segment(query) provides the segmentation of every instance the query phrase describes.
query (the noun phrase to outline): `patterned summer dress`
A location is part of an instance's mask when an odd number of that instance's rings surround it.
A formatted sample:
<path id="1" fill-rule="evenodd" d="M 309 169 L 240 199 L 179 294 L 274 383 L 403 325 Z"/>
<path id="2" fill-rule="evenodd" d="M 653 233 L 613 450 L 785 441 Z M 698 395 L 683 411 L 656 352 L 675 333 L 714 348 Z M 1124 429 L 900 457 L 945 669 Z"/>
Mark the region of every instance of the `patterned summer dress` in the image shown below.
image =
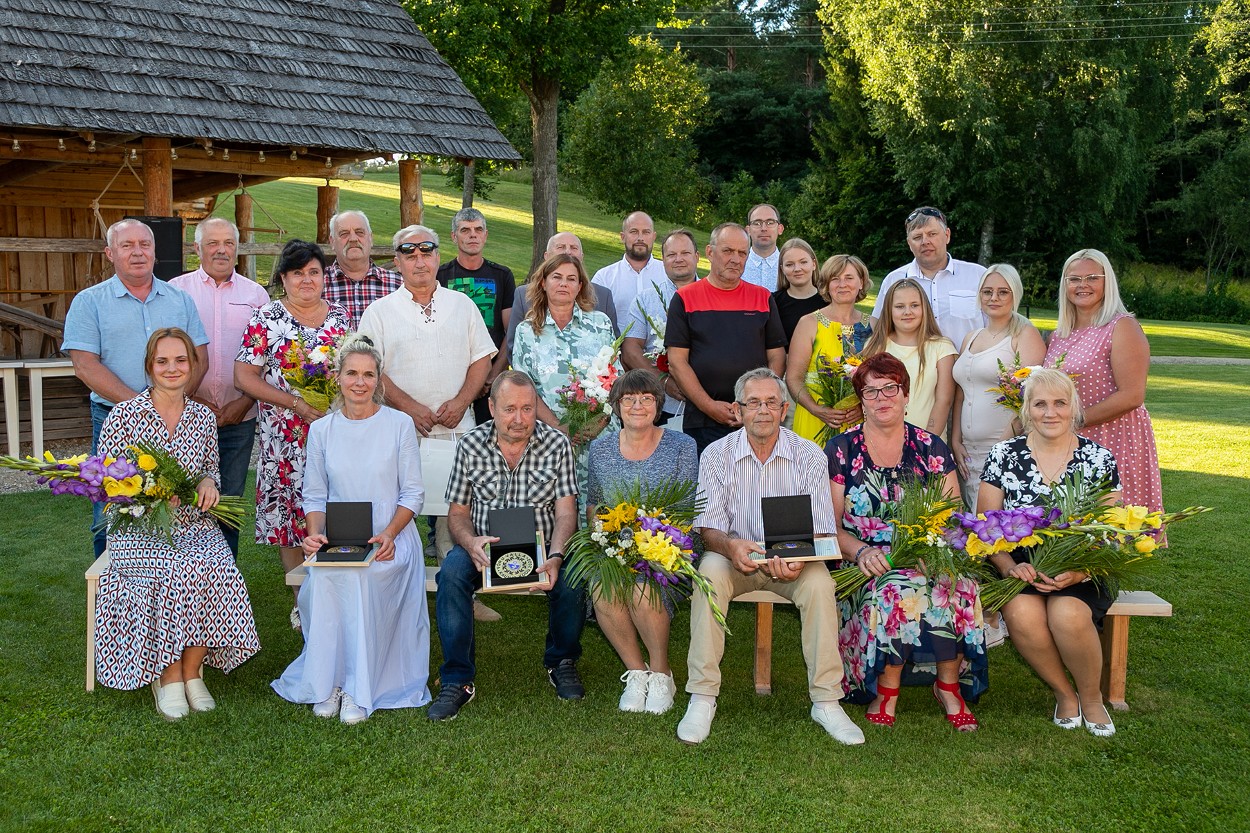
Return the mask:
<path id="1" fill-rule="evenodd" d="M 1112 451 L 1119 470 L 1125 504 L 1146 506 L 1152 511 L 1161 511 L 1163 507 L 1160 476 L 1155 438 L 1151 418 L 1143 405 L 1110 421 L 1080 429 L 1080 434 Z M 1062 355 L 1066 354 L 1063 365 L 1065 372 L 1077 374 L 1076 385 L 1083 409 L 1087 410 L 1117 391 L 1111 363 L 1112 336 L 1118 321 L 1132 316 L 1122 314 L 1100 327 L 1089 327 L 1074 331 L 1066 338 L 1052 337 L 1045 358 L 1045 363 L 1050 367 Z"/>
<path id="2" fill-rule="evenodd" d="M 228 673 L 256 653 L 260 647 L 247 589 L 217 522 L 193 507 L 181 506 L 175 512 L 171 543 L 163 537 L 130 532 L 108 534 L 109 566 L 100 579 L 96 625 L 97 677 L 104 686 L 134 690 L 158 679 L 163 670 L 178 660 L 187 646 L 208 646 L 207 664 Z M 99 445 L 100 453 L 118 457 L 132 442 L 147 441 L 167 448 L 189 472 L 202 472 L 219 482 L 219 465 L 215 416 L 206 406 L 189 401 L 171 438 L 147 391 L 135 398 L 116 405 L 103 427 Z"/>
<path id="3" fill-rule="evenodd" d="M 849 352 L 854 355 L 862 352 L 865 343 L 873 332 L 867 318 L 847 329 L 839 322 L 833 321 L 819 311 L 815 313 L 817 326 L 807 373 L 809 391 L 816 397 L 815 379 L 819 358 L 823 355 L 831 359 L 840 359 Z M 793 431 L 806 439 L 816 441 L 825 424 L 801 405 L 796 404 L 794 410 Z"/>
<path id="4" fill-rule="evenodd" d="M 257 488 L 256 539 L 258 543 L 289 547 L 301 546 L 305 530 L 301 495 L 308 424 L 292 410 L 261 402 L 259 406 L 259 451 L 256 480 Z M 299 324 L 279 300 L 256 310 L 246 331 L 236 361 L 263 368 L 262 377 L 267 383 L 288 393 L 292 390 L 282 374 L 282 357 L 292 344 L 300 340 L 308 347 L 337 342 L 349 329 L 347 313 L 340 305 L 330 304 L 328 313 L 320 329 Z"/>
<path id="5" fill-rule="evenodd" d="M 911 569 L 899 569 L 871 580 L 853 597 L 839 601 L 841 628 L 838 640 L 845 671 L 844 687 L 851 702 L 865 704 L 877 697 L 877 678 L 886 665 L 910 665 L 912 673 L 904 675 L 904 684 L 931 684 L 935 678 L 935 663 L 962 657 L 960 680 L 963 697 L 973 703 L 988 686 L 988 670 L 979 589 L 976 581 L 964 577 L 953 583 L 946 577 L 932 585 L 924 574 Z M 893 530 L 887 522 L 908 483 L 931 476 L 942 476 L 956 468 L 950 450 L 941 439 L 907 423 L 902 457 L 895 468 L 877 467 L 867 449 L 861 426 L 832 438 L 825 448 L 831 479 L 845 486 L 844 505 L 835 507 L 843 528 L 868 545 L 889 545 Z"/>

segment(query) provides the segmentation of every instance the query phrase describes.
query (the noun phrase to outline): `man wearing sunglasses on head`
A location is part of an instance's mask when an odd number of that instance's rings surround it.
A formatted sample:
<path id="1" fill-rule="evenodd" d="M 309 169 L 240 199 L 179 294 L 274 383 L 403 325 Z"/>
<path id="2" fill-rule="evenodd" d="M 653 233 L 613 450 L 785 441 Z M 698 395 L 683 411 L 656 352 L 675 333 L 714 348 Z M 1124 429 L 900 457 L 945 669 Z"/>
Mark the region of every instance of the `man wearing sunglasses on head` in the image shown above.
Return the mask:
<path id="1" fill-rule="evenodd" d="M 889 314 L 881 308 L 891 284 L 904 278 L 913 278 L 925 290 L 942 334 L 959 346 L 968 334 L 985 324 L 978 298 L 979 282 L 985 271 L 984 266 L 955 259 L 946 251 L 952 235 L 945 215 L 937 208 L 922 206 L 909 214 L 905 222 L 907 243 L 914 256 L 912 262 L 889 273 L 879 289 L 873 313 L 874 322 Z"/>

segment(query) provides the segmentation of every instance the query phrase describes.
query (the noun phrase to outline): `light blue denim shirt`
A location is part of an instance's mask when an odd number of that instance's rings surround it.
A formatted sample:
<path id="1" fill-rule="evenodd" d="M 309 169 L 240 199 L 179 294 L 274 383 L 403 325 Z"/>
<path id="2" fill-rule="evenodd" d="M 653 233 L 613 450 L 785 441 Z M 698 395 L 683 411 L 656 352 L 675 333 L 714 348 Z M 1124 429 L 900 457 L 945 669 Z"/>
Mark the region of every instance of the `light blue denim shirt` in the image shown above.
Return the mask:
<path id="1" fill-rule="evenodd" d="M 79 292 L 73 299 L 66 317 L 62 350 L 81 350 L 98 355 L 104 365 L 131 389 L 141 392 L 148 387 L 144 364 L 146 345 L 152 333 L 164 327 L 177 327 L 186 331 L 197 347 L 209 342 L 193 299 L 186 293 L 156 278 L 145 301 L 139 301 L 115 274 L 108 280 Z M 114 404 L 92 391 L 91 400 L 110 406 Z"/>

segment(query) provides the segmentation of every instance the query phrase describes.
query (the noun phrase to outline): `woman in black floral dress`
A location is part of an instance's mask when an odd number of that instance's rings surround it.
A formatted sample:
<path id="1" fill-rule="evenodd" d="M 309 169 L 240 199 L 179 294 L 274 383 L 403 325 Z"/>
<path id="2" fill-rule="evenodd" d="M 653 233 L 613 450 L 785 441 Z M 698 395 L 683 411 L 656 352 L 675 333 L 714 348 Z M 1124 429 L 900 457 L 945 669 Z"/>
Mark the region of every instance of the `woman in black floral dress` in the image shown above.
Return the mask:
<path id="1" fill-rule="evenodd" d="M 1067 572 L 1050 577 L 1035 570 L 1025 554 L 999 553 L 990 559 L 1002 574 L 1031 583 L 1024 591 L 1007 603 L 1002 611 L 1015 647 L 1056 695 L 1053 723 L 1067 730 L 1084 724 L 1094 735 L 1111 736 L 1115 729 L 1103 702 L 1101 687 L 1102 649 L 1098 631 L 1112 599 L 1083 573 Z M 1113 490 L 1108 501 L 1119 501 L 1119 475 L 1113 455 L 1106 448 L 1075 433 L 1081 419 L 1080 401 L 1074 384 L 1066 373 L 1052 369 L 1035 369 L 1024 384 L 1021 418 L 1025 434 L 993 446 L 987 458 L 976 508 L 981 512 L 1037 505 L 1075 472 L 1088 481 L 1109 483 Z"/>

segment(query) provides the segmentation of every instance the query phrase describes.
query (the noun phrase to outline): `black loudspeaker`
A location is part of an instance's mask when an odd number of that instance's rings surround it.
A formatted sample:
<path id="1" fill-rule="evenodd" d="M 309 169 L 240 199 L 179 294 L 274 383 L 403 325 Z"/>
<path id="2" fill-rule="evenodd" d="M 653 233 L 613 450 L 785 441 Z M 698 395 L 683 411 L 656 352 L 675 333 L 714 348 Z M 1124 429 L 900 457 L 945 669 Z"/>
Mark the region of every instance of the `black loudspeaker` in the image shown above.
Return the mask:
<path id="1" fill-rule="evenodd" d="M 184 225 L 181 217 L 141 216 L 127 216 L 126 219 L 140 220 L 152 229 L 155 241 L 156 261 L 154 271 L 155 277 L 166 281 L 185 273 L 183 254 Z"/>

